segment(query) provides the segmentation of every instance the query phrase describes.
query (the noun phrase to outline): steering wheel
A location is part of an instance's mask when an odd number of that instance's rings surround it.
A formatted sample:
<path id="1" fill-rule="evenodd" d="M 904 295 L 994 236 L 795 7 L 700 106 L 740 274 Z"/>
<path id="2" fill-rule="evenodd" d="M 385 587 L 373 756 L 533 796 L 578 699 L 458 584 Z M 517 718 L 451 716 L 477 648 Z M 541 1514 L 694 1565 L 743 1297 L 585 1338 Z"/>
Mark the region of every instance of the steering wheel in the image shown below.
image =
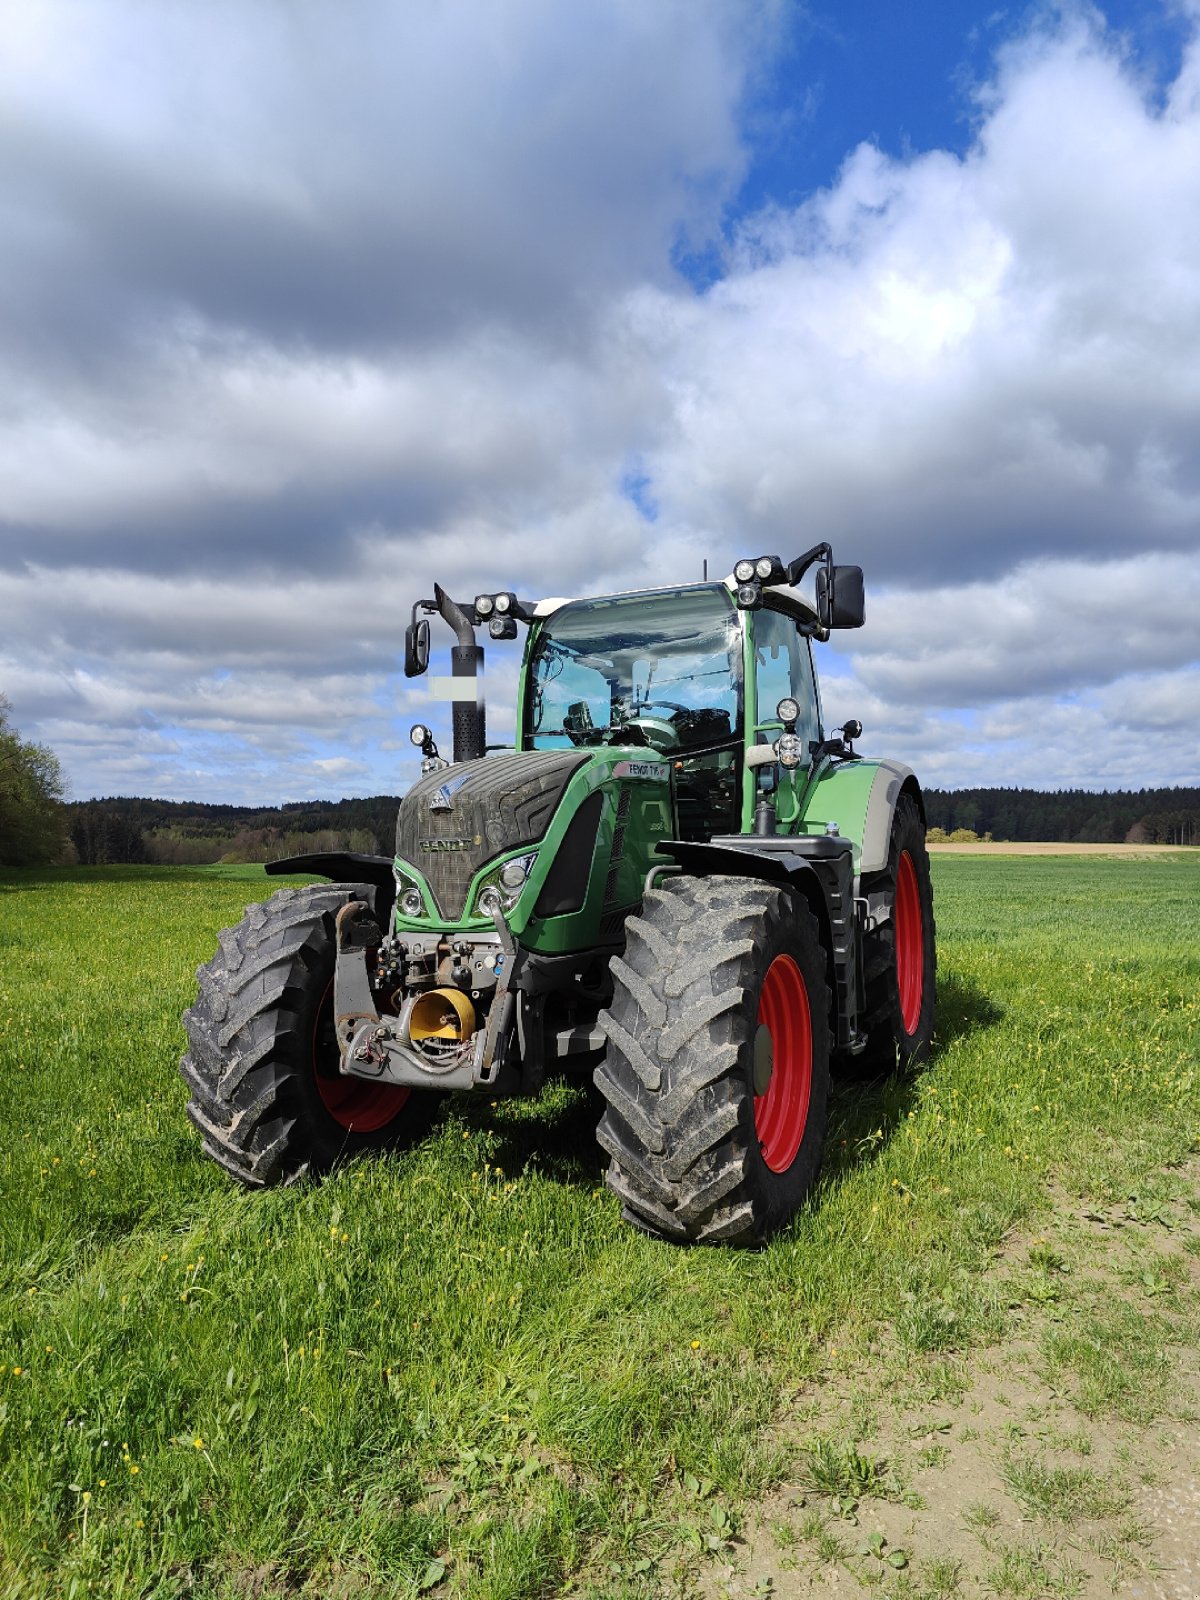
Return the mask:
<path id="1" fill-rule="evenodd" d="M 640 717 L 645 707 L 652 706 L 664 707 L 677 712 L 691 712 L 696 709 L 677 702 L 658 699 L 650 699 L 640 703 L 637 710 L 635 720 Z"/>

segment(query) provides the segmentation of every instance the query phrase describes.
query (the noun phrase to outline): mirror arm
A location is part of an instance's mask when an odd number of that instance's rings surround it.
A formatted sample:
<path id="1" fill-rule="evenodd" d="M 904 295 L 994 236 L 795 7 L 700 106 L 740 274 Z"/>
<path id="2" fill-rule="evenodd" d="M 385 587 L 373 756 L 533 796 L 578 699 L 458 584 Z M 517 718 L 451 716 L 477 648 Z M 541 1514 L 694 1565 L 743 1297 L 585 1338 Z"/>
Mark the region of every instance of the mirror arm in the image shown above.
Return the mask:
<path id="1" fill-rule="evenodd" d="M 807 570 L 818 560 L 823 559 L 828 568 L 832 563 L 832 547 L 827 541 L 814 546 L 804 554 L 789 563 L 787 570 L 787 582 L 792 586 L 796 585 Z"/>

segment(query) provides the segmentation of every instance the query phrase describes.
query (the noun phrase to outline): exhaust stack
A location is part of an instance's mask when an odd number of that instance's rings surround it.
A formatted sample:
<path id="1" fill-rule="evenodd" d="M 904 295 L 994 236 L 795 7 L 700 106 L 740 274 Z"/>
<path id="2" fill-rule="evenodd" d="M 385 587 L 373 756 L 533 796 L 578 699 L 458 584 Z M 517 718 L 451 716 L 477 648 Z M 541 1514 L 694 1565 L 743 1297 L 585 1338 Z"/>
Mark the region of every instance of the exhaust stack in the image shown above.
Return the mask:
<path id="1" fill-rule="evenodd" d="M 458 642 L 451 648 L 451 669 L 452 679 L 474 679 L 475 690 L 473 698 L 454 699 L 452 711 L 453 724 L 453 761 L 457 763 L 482 758 L 486 750 L 485 709 L 479 680 L 484 658 L 484 649 L 475 642 L 473 625 L 459 606 L 435 582 L 434 595 L 440 613 L 454 631 Z"/>

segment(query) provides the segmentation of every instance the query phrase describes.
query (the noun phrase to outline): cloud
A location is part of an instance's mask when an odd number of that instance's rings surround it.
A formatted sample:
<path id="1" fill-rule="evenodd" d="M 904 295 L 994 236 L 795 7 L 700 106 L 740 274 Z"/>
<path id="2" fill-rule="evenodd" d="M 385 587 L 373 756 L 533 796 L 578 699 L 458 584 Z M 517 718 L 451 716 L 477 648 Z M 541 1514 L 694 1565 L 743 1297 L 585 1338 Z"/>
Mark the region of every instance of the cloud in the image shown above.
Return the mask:
<path id="1" fill-rule="evenodd" d="M 219 0 L 200 9 L 31 0 L 9 19 L 0 74 L 0 362 L 0 677 L 24 731 L 57 746 L 81 794 L 120 785 L 223 799 L 393 789 L 414 767 L 398 720 L 435 715 L 423 688 L 396 675 L 410 603 L 437 579 L 462 596 L 495 586 L 568 595 L 696 578 L 750 552 L 792 555 L 821 537 L 868 572 L 868 629 L 834 643 L 825 700 L 868 724 L 868 747 L 908 759 L 933 781 L 1124 782 L 1140 758 L 1159 782 L 1190 771 L 1200 736 L 1196 626 L 1200 496 L 1200 57 L 1194 23 L 1176 81 L 1152 90 L 1096 13 L 1077 10 L 1011 38 L 976 94 L 969 147 L 896 159 L 860 143 L 827 187 L 795 205 L 736 212 L 755 124 L 753 86 L 779 46 L 782 12 L 717 3 L 397 6 L 370 0 L 348 22 L 314 1 Z M 492 654 L 491 729 L 511 732 L 516 675 L 510 652 Z M 722 250 L 720 278 L 701 291 L 673 269 L 682 249 Z"/>

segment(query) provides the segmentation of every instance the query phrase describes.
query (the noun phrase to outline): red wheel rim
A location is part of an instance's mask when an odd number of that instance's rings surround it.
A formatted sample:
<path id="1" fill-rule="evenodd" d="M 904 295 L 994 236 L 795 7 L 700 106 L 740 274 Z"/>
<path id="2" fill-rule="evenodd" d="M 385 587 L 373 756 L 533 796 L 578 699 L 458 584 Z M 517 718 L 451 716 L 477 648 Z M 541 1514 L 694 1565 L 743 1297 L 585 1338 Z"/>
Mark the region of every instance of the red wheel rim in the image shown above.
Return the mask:
<path id="1" fill-rule="evenodd" d="M 768 1031 L 771 1049 L 769 1082 L 764 1093 L 754 1095 L 755 1130 L 765 1164 L 773 1172 L 786 1172 L 796 1158 L 806 1126 L 812 1088 L 812 1034 L 810 1010 L 805 982 L 794 960 L 785 954 L 774 958 L 765 977 L 759 1000 L 757 1023 Z"/>
<path id="2" fill-rule="evenodd" d="M 906 1035 L 914 1035 L 919 1023 L 923 998 L 924 968 L 924 936 L 921 900 L 916 870 L 909 852 L 903 851 L 899 857 L 894 910 L 896 965 L 902 1023 Z"/>
<path id="3" fill-rule="evenodd" d="M 386 1127 L 404 1106 L 411 1092 L 409 1087 L 367 1082 L 335 1073 L 324 1075 L 317 1067 L 318 1057 L 330 1058 L 336 1063 L 338 1051 L 333 1024 L 332 998 L 333 984 L 331 980 L 321 1004 L 313 1030 L 313 1057 L 314 1077 L 319 1096 L 327 1112 L 337 1124 L 346 1130 L 361 1134 L 372 1133 Z"/>

